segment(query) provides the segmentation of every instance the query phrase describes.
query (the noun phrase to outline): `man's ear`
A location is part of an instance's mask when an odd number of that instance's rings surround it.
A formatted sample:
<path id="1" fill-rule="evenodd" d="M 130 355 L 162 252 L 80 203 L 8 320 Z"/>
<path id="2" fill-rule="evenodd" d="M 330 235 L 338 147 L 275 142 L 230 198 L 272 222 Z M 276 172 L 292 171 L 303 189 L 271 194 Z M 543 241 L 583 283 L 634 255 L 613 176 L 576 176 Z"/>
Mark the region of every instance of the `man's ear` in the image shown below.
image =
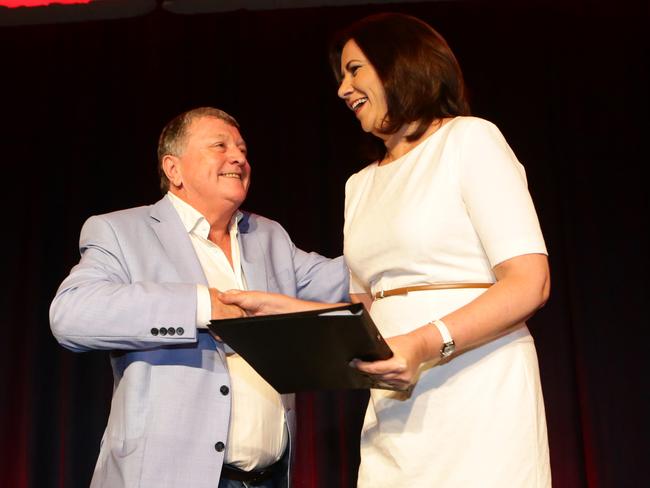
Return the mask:
<path id="1" fill-rule="evenodd" d="M 171 186 L 178 187 L 182 186 L 182 174 L 180 165 L 180 161 L 178 157 L 168 154 L 163 157 L 162 162 L 162 168 L 169 181 Z"/>

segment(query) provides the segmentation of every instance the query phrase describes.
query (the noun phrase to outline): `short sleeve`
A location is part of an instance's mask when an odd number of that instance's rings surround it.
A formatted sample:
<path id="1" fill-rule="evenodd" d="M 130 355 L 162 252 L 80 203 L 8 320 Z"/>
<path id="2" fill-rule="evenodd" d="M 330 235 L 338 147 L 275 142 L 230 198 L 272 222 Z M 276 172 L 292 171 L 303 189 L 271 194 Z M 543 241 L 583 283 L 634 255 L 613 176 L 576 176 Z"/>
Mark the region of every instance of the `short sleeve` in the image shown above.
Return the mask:
<path id="1" fill-rule="evenodd" d="M 364 294 L 362 293 L 370 294 L 370 292 L 361 279 L 357 276 L 350 270 L 350 294 Z"/>
<path id="2" fill-rule="evenodd" d="M 354 214 L 359 201 L 358 190 L 359 183 L 363 180 L 363 176 L 367 168 L 360 172 L 351 175 L 346 182 L 345 191 L 344 222 L 344 241 L 346 241 L 345 237 L 348 233 L 350 229 L 350 216 Z M 350 263 L 346 263 L 350 270 L 349 289 L 349 294 L 370 294 L 367 283 L 356 273 L 352 270 Z M 344 253 L 348 252 L 344 248 Z"/>
<path id="3" fill-rule="evenodd" d="M 492 266 L 519 255 L 534 253 L 547 253 L 534 205 L 527 186 L 525 171 L 499 130 L 493 123 L 480 119 L 474 118 L 463 135 L 459 156 L 459 178 L 461 195 L 471 220 Z"/>

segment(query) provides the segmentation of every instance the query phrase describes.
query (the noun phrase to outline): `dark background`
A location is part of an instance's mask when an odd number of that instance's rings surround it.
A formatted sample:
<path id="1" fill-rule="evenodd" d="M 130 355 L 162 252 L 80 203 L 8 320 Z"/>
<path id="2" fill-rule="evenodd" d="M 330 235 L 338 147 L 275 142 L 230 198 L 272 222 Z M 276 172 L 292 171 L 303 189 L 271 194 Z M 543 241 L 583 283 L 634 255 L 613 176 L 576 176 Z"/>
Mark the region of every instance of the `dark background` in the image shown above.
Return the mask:
<path id="1" fill-rule="evenodd" d="M 245 208 L 280 221 L 300 247 L 334 257 L 342 251 L 344 185 L 347 177 L 367 163 L 359 149 L 365 140 L 353 116 L 336 97 L 336 88 L 327 63 L 326 42 L 330 32 L 372 12 L 391 10 L 414 14 L 433 25 L 447 39 L 464 69 L 474 113 L 498 124 L 525 167 L 550 254 L 553 288 L 550 301 L 529 323 L 537 344 L 547 412 L 554 487 L 636 487 L 643 484 L 641 465 L 647 458 L 648 391 L 645 343 L 648 261 L 647 119 L 648 107 L 648 4 L 589 2 L 474 2 L 456 1 L 270 10 L 249 10 L 183 16 L 159 8 L 132 18 L 0 27 L 0 137 L 3 211 L 0 352 L 0 487 L 87 487 L 108 413 L 113 379 L 105 352 L 74 354 L 59 347 L 49 331 L 48 307 L 58 285 L 78 259 L 77 240 L 82 222 L 92 214 L 151 203 L 159 198 L 155 153 L 158 132 L 173 115 L 195 106 L 214 105 L 238 117 L 250 149 L 253 183 Z M 296 487 L 354 487 L 358 459 L 358 438 L 366 397 L 364 391 L 299 394 L 299 440 Z"/>

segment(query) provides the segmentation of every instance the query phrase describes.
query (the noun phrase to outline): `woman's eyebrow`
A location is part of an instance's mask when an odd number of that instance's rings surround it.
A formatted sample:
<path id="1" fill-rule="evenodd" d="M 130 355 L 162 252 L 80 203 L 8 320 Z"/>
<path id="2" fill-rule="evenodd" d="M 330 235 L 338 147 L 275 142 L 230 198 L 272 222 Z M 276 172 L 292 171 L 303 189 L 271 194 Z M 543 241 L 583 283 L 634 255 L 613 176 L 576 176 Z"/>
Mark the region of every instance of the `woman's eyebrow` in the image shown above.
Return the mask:
<path id="1" fill-rule="evenodd" d="M 352 63 L 361 63 L 361 61 L 356 59 L 352 59 L 348 61 L 345 66 L 345 69 L 349 70 Z"/>

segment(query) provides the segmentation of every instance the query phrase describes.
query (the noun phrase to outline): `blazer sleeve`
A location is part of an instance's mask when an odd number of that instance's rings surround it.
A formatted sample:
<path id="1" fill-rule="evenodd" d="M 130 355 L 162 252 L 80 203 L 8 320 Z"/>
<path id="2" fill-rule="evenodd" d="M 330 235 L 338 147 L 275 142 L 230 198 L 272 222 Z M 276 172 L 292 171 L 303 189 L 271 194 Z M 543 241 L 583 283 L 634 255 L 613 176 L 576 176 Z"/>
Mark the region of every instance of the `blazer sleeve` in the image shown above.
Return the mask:
<path id="1" fill-rule="evenodd" d="M 81 259 L 60 286 L 50 306 L 50 323 L 53 334 L 61 345 L 76 352 L 99 349 L 147 349 L 167 345 L 196 342 L 196 284 L 165 281 L 157 278 L 150 280 L 143 279 L 142 262 L 148 262 L 150 267 L 165 268 L 164 263 L 154 262 L 145 245 L 140 246 L 140 255 L 133 256 L 132 245 L 128 253 L 124 252 L 124 236 L 119 236 L 111 222 L 104 216 L 95 216 L 88 219 L 82 228 L 80 240 Z"/>
<path id="2" fill-rule="evenodd" d="M 295 247 L 294 256 L 294 267 L 296 275 L 297 297 L 306 300 L 324 302 L 349 302 L 349 272 L 342 255 L 332 260 L 314 252 L 307 252 Z"/>

